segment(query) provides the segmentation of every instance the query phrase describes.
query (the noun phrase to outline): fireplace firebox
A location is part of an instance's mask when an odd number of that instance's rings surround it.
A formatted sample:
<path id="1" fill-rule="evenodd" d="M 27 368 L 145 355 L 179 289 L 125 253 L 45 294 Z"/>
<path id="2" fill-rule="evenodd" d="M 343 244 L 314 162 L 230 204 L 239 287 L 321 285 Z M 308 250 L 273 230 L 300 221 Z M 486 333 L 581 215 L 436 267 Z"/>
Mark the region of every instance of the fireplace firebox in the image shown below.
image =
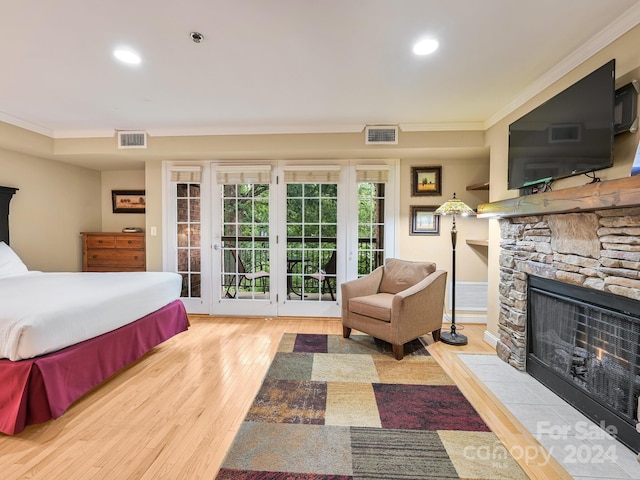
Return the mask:
<path id="1" fill-rule="evenodd" d="M 529 276 L 527 303 L 527 346 L 526 371 L 596 423 L 605 428 L 636 453 L 640 452 L 640 433 L 635 429 L 638 422 L 638 398 L 640 391 L 640 302 L 629 298 L 535 276 Z"/>

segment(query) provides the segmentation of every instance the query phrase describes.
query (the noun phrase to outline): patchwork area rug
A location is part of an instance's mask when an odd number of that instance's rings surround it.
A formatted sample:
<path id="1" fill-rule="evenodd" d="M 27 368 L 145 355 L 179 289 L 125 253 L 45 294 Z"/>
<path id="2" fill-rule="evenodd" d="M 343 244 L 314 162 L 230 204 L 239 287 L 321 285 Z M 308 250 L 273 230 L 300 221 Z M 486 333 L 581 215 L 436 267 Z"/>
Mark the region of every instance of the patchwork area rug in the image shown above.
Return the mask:
<path id="1" fill-rule="evenodd" d="M 399 362 L 392 357 L 390 345 L 366 335 L 352 335 L 349 340 L 337 335 L 285 334 L 256 398 L 240 428 L 217 476 L 217 480 L 262 479 L 283 480 L 412 479 L 523 479 L 527 477 L 501 442 L 491 431 L 449 377 L 429 354 L 422 338 L 405 345 L 405 358 Z"/>

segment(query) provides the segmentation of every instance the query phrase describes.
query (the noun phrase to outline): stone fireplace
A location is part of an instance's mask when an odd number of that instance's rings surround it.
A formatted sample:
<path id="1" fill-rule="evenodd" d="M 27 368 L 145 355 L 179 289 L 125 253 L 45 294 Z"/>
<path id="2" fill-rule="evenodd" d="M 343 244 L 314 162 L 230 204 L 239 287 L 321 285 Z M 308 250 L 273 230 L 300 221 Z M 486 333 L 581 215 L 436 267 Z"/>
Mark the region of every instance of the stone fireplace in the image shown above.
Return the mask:
<path id="1" fill-rule="evenodd" d="M 596 204 L 604 208 L 589 208 L 595 204 L 587 203 L 584 212 L 577 208 L 567 208 L 567 203 L 576 202 L 574 198 L 567 200 L 567 193 L 549 192 L 552 196 L 534 195 L 535 201 L 523 198 L 506 201 L 510 210 L 499 219 L 501 236 L 500 249 L 499 309 L 497 355 L 517 369 L 528 371 L 598 423 L 612 424 L 609 418 L 601 417 L 601 413 L 591 414 L 580 407 L 592 399 L 572 401 L 531 370 L 537 362 L 527 357 L 529 352 L 527 320 L 530 307 L 529 287 L 532 277 L 552 280 L 568 286 L 577 286 L 586 291 L 585 297 L 588 301 L 599 292 L 612 307 L 640 300 L 640 199 L 626 200 L 626 193 L 610 189 L 612 193 L 601 198 L 583 187 L 578 187 L 578 198 L 595 197 Z M 590 361 L 594 369 L 597 361 L 594 354 L 584 353 L 584 358 L 579 358 L 584 350 L 580 343 L 571 344 L 563 361 L 570 362 L 567 371 L 575 372 L 568 382 L 574 389 L 588 397 L 590 392 L 581 385 L 580 373 Z M 635 428 L 638 390 L 634 383 L 638 374 L 638 356 L 634 354 L 630 356 L 634 364 L 631 369 L 626 363 L 623 367 L 633 379 L 627 394 L 633 404 L 633 418 L 627 413 L 624 427 L 632 442 L 619 438 L 637 452 L 638 445 Z M 596 399 L 605 409 L 614 410 L 615 406 L 605 398 Z M 623 332 L 621 337 L 638 338 L 638 326 L 634 323 L 632 336 Z M 487 213 L 495 215 L 495 204 L 486 204 L 492 211 Z M 558 314 L 552 306 L 545 315 Z M 584 331 L 578 333 L 578 337 L 592 337 Z M 556 383 L 557 374 L 553 373 L 549 377 Z M 561 340 L 548 338 L 550 343 Z M 559 312 L 561 318 L 567 317 L 565 313 Z M 621 307 L 623 313 L 630 309 Z"/>
<path id="2" fill-rule="evenodd" d="M 640 207 L 634 207 L 591 212 L 515 217 L 500 220 L 501 240 L 499 298 L 500 302 L 498 356 L 516 368 L 524 370 L 526 351 L 527 279 L 529 275 L 552 279 L 610 293 L 624 297 L 640 300 Z"/>

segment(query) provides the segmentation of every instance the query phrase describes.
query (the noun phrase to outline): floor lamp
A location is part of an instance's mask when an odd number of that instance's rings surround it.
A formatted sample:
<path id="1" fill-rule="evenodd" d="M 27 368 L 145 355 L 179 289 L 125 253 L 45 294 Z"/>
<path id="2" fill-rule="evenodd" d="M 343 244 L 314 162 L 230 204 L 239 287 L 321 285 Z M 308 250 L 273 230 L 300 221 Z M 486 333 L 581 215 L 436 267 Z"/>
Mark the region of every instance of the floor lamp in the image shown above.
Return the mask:
<path id="1" fill-rule="evenodd" d="M 460 215 L 464 216 L 475 213 L 472 209 L 463 202 L 457 199 L 455 193 L 452 198 L 440 206 L 434 213 L 436 215 L 452 215 L 453 220 L 451 233 L 452 249 L 452 277 L 451 300 L 452 309 L 451 312 L 452 319 L 450 332 L 442 332 L 440 338 L 442 342 L 452 345 L 466 345 L 468 341 L 466 336 L 456 332 L 455 315 L 456 268 L 456 243 L 457 239 L 456 220 L 456 215 Z"/>

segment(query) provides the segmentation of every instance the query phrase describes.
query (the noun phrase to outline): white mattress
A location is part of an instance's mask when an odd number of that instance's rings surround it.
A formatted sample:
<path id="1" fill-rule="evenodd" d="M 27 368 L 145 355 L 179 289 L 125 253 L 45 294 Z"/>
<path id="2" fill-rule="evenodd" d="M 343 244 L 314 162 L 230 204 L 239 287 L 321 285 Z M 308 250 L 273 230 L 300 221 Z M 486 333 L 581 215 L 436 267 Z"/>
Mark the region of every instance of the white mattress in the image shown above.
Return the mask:
<path id="1" fill-rule="evenodd" d="M 61 349 L 116 329 L 155 311 L 180 297 L 182 276 L 170 272 L 78 273 L 52 273 L 30 272 L 23 274 L 0 278 L 0 357 L 15 361 L 34 357 Z"/>

